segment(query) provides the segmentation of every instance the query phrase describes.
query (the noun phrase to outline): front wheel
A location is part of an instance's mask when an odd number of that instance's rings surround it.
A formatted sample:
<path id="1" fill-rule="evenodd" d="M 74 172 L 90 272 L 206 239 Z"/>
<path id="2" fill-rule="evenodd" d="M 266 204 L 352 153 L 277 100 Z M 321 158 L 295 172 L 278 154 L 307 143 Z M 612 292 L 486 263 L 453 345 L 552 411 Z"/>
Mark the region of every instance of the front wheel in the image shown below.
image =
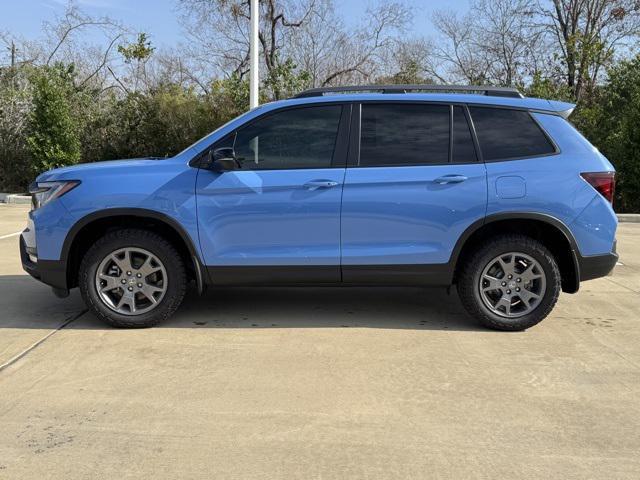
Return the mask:
<path id="1" fill-rule="evenodd" d="M 532 238 L 521 235 L 505 235 L 498 237 L 494 237 L 474 251 L 466 260 L 458 279 L 458 290 L 460 298 L 467 311 L 484 325 L 492 329 L 515 331 L 527 329 L 542 321 L 551 311 L 557 301 L 561 288 L 561 275 L 555 258 L 542 243 Z"/>
<path id="2" fill-rule="evenodd" d="M 97 241 L 88 251 L 80 265 L 79 286 L 83 297 L 86 303 L 100 319 L 115 327 L 140 328 L 153 326 L 169 317 L 179 306 L 185 294 L 186 288 L 186 274 L 182 259 L 171 243 L 162 237 L 150 231 L 135 229 L 123 229 L 108 233 Z"/>

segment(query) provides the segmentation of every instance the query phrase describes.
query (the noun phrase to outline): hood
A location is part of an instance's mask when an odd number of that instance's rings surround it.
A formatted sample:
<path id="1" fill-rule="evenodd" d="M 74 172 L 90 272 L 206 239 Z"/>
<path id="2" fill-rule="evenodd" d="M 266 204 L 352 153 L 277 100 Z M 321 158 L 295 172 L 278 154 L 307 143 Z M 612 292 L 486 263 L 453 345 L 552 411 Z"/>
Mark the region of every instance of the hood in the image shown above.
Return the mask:
<path id="1" fill-rule="evenodd" d="M 158 161 L 163 160 L 167 160 L 163 157 L 148 157 L 133 159 L 104 161 L 91 163 L 87 163 L 53 169 L 45 172 L 39 175 L 36 180 L 40 182 L 46 181 L 63 180 L 71 180 L 80 178 L 92 172 L 114 170 L 121 170 L 125 174 L 127 170 L 154 165 L 158 166 Z"/>

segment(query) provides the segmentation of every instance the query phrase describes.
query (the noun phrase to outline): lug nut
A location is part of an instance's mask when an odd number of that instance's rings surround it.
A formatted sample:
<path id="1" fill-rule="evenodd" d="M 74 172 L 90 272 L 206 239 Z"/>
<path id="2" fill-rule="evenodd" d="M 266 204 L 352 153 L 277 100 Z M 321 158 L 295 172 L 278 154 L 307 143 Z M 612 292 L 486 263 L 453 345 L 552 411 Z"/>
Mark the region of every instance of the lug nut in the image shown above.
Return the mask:
<path id="1" fill-rule="evenodd" d="M 507 294 L 511 294 L 511 290 L 507 290 L 506 292 Z"/>
<path id="2" fill-rule="evenodd" d="M 127 271 L 126 274 L 130 276 L 132 275 L 132 272 L 131 271 Z"/>
<path id="3" fill-rule="evenodd" d="M 122 284 L 126 284 L 126 280 L 124 279 L 122 279 L 121 282 Z"/>
<path id="4" fill-rule="evenodd" d="M 133 291 L 133 287 L 128 287 L 128 291 L 131 291 L 129 292 Z"/>
<path id="5" fill-rule="evenodd" d="M 516 280 L 517 282 L 521 282 L 523 280 L 521 278 L 517 278 Z"/>
<path id="6" fill-rule="evenodd" d="M 518 287 L 516 287 L 516 292 L 520 292 L 520 288 Z"/>
<path id="7" fill-rule="evenodd" d="M 137 284 L 138 288 L 142 288 L 143 284 L 142 286 L 142 283 L 139 283 Z"/>
<path id="8" fill-rule="evenodd" d="M 137 278 L 141 278 L 142 276 L 142 274 L 141 273 L 137 273 L 136 276 Z"/>
<path id="9" fill-rule="evenodd" d="M 506 282 L 502 282 L 501 284 L 503 287 L 506 286 Z"/>
<path id="10" fill-rule="evenodd" d="M 512 279 L 513 277 L 510 273 L 508 276 L 508 279 Z"/>

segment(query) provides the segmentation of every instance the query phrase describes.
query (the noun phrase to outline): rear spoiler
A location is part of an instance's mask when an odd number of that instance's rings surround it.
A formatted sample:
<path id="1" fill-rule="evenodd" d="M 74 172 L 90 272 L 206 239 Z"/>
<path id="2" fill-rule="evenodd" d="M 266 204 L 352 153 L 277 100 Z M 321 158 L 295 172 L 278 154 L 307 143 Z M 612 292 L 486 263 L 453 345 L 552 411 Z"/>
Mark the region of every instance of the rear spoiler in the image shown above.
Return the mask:
<path id="1" fill-rule="evenodd" d="M 551 110 L 559 115 L 564 119 L 568 119 L 574 110 L 576 105 L 571 103 L 551 100 L 548 100 L 551 107 Z"/>

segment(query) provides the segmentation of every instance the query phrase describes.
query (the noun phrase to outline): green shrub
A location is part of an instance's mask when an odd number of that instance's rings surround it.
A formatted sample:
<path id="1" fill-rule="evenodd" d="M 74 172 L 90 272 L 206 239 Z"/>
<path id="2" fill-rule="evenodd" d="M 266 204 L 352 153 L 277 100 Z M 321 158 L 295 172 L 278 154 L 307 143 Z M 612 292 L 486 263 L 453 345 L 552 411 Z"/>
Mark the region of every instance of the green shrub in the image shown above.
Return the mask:
<path id="1" fill-rule="evenodd" d="M 33 96 L 33 108 L 29 115 L 28 122 L 26 144 L 32 160 L 32 169 L 34 174 L 50 169 L 77 163 L 80 159 L 80 147 L 78 123 L 71 110 L 70 104 L 74 92 L 73 83 L 73 67 L 64 67 L 60 64 L 53 67 L 40 67 L 32 72 Z"/>

